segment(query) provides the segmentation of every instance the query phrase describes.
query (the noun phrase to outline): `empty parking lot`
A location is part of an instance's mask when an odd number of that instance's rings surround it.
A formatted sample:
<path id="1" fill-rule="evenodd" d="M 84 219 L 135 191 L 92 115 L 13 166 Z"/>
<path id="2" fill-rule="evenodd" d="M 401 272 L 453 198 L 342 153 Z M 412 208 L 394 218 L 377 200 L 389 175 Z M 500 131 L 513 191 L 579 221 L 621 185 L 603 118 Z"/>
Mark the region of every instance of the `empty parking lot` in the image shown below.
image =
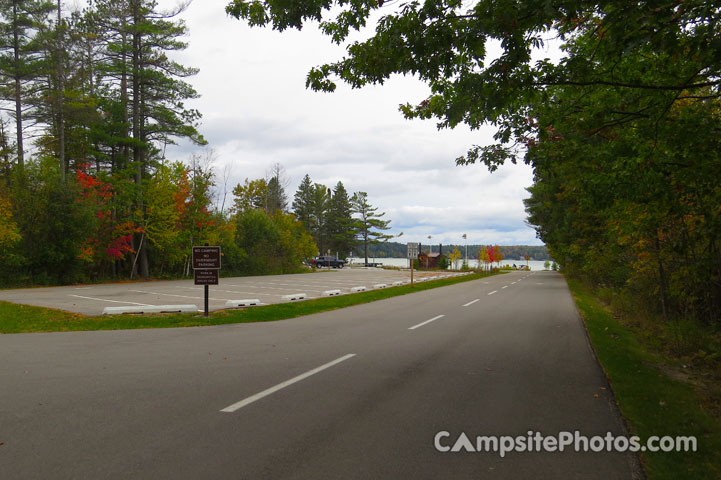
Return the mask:
<path id="1" fill-rule="evenodd" d="M 204 286 L 195 286 L 192 279 L 186 280 L 133 282 L 107 284 L 4 290 L 0 292 L 0 300 L 16 303 L 64 310 L 87 315 L 102 315 L 107 307 L 143 307 L 165 305 L 195 305 L 202 311 L 204 302 Z M 410 278 L 410 272 L 370 268 L 365 269 L 326 270 L 313 273 L 250 277 L 220 278 L 218 286 L 210 286 L 209 307 L 211 311 L 227 308 L 229 301 L 255 300 L 260 304 L 271 304 L 292 301 L 302 295 L 306 299 L 318 298 L 331 292 L 347 294 L 361 287 L 370 290 L 384 285 L 390 287 L 395 282 L 407 282 Z M 440 273 L 416 272 L 416 280 L 439 277 Z"/>

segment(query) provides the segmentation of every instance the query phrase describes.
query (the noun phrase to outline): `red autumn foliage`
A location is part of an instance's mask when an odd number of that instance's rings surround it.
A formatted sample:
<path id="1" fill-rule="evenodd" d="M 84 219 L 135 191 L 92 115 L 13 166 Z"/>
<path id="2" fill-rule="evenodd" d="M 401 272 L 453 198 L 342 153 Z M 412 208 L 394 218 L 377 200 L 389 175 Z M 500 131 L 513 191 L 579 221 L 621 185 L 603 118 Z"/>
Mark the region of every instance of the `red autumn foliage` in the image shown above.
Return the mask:
<path id="1" fill-rule="evenodd" d="M 115 260 L 121 259 L 125 254 L 133 251 L 131 244 L 133 235 L 127 235 L 115 239 L 111 243 L 106 249 L 106 252 L 109 257 Z"/>

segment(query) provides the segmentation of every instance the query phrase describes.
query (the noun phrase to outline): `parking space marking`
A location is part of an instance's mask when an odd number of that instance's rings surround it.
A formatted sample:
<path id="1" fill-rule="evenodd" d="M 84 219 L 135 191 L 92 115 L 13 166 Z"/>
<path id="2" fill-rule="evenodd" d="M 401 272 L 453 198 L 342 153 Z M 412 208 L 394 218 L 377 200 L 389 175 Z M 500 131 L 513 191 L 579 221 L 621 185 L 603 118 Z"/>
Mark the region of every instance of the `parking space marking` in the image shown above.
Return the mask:
<path id="1" fill-rule="evenodd" d="M 144 291 L 138 290 L 130 290 L 128 291 L 139 293 L 155 295 L 166 296 L 185 298 L 194 299 L 203 299 L 206 297 L 200 296 L 189 296 L 173 294 L 169 294 L 157 292 Z M 223 298 L 224 299 L 217 298 L 213 298 L 209 297 L 209 300 L 220 301 L 226 301 L 231 299 Z"/>
<path id="2" fill-rule="evenodd" d="M 229 299 L 260 298 L 266 303 L 272 304 L 280 302 L 283 295 L 296 292 L 306 292 L 309 299 L 322 297 L 324 291 L 341 289 L 341 293 L 348 293 L 352 286 L 362 285 L 391 284 L 409 280 L 408 272 L 360 270 L 343 269 L 319 274 L 289 275 L 262 278 L 258 277 L 229 277 L 220 279 L 220 284 L 211 288 L 210 294 L 216 296 L 210 299 L 216 308 L 220 302 L 224 303 Z M 170 282 L 162 282 L 152 285 L 78 285 L 67 287 L 63 291 L 49 288 L 32 290 L 31 294 L 38 298 L 57 291 L 64 300 L 58 301 L 55 307 L 97 316 L 108 303 L 118 306 L 152 306 L 169 301 L 173 304 L 173 296 L 179 303 L 196 303 L 204 298 L 202 286 L 194 286 L 192 280 L 185 279 Z M 433 275 L 416 275 L 417 281 L 433 278 Z M 139 302 L 140 298 L 152 302 L 151 304 Z M 140 290 L 145 286 L 151 287 L 152 291 Z M 56 302 L 56 298 L 49 298 L 47 302 Z M 70 295 L 73 289 L 78 295 Z"/>
<path id="3" fill-rule="evenodd" d="M 213 292 L 218 292 L 225 293 L 255 295 L 253 296 L 265 295 L 276 296 L 279 294 L 268 294 L 263 292 L 253 291 L 226 290 L 220 289 L 213 287 Z M 191 287 L 178 287 L 181 289 L 191 290 L 198 291 L 203 291 L 203 287 L 189 288 Z"/>
<path id="4" fill-rule="evenodd" d="M 68 296 L 80 298 L 85 299 L 101 301 L 113 303 L 118 303 L 135 305 L 142 306 L 153 306 L 149 304 L 140 303 L 125 301 L 119 301 L 99 298 L 76 295 L 69 294 Z"/>
<path id="5" fill-rule="evenodd" d="M 289 289 L 287 288 L 271 287 L 266 285 L 271 285 L 270 283 L 262 285 L 226 285 L 230 287 L 245 288 L 261 288 L 267 290 L 279 290 L 286 291 Z M 288 286 L 295 287 L 297 288 L 297 285 L 293 284 L 288 284 Z M 282 284 L 274 284 L 277 285 L 284 285 Z"/>

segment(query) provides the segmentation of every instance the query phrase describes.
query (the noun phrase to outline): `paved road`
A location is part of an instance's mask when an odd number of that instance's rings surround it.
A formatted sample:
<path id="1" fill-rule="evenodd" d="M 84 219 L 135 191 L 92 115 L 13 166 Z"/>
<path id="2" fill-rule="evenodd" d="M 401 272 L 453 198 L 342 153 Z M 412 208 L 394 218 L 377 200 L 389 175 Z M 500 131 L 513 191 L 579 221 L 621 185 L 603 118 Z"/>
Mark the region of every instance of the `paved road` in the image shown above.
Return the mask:
<path id="1" fill-rule="evenodd" d="M 193 279 L 167 281 L 133 282 L 77 286 L 0 290 L 0 301 L 4 301 L 64 310 L 87 315 L 101 315 L 106 307 L 126 307 L 172 305 L 194 305 L 202 311 L 204 306 L 204 287 L 194 285 Z M 228 300 L 256 300 L 261 304 L 270 304 L 293 301 L 283 298 L 288 295 L 304 294 L 306 299 L 319 298 L 328 290 L 339 290 L 344 294 L 350 293 L 351 288 L 362 286 L 370 290 L 376 285 L 384 284 L 389 286 L 398 281 L 409 281 L 409 272 L 368 268 L 346 268 L 339 270 L 333 269 L 329 270 L 323 269 L 315 273 L 293 274 L 256 277 L 236 277 L 219 279 L 219 285 L 209 287 L 209 309 L 213 311 L 224 308 Z M 440 277 L 441 274 L 429 272 L 416 272 L 416 279 Z M 451 272 L 442 275 L 455 275 Z"/>
<path id="2" fill-rule="evenodd" d="M 342 310 L 273 323 L 182 329 L 44 334 L 0 335 L 0 477 L 16 479 L 124 478 L 223 479 L 431 479 L 497 478 L 502 479 L 612 479 L 634 478 L 634 456 L 615 453 L 509 453 L 504 459 L 493 453 L 441 453 L 433 447 L 437 432 L 449 431 L 448 445 L 464 431 L 470 439 L 480 435 L 526 435 L 529 430 L 550 434 L 578 430 L 585 436 L 624 432 L 608 386 L 594 358 L 563 278 L 555 273 L 523 273 L 519 272 L 427 291 Z"/>

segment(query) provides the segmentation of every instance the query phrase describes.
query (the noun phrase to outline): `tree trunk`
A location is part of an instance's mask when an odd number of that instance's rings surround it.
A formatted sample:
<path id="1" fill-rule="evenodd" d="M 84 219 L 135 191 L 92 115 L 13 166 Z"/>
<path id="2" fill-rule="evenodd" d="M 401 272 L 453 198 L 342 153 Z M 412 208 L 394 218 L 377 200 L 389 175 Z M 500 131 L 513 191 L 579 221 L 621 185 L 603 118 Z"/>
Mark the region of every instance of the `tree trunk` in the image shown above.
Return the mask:
<path id="1" fill-rule="evenodd" d="M 659 290 L 662 310 L 662 314 L 665 322 L 669 321 L 668 320 L 668 310 L 667 289 L 667 285 L 665 272 L 661 258 L 660 240 L 657 233 L 655 241 L 656 252 L 657 256 L 657 264 L 660 286 Z"/>
<path id="2" fill-rule="evenodd" d="M 133 147 L 133 159 L 135 166 L 135 181 L 137 188 L 137 210 L 144 216 L 144 203 L 142 185 L 144 154 L 144 148 L 142 141 L 144 136 L 142 130 L 143 119 L 141 105 L 141 101 L 142 91 L 140 83 L 141 57 L 141 45 L 142 35 L 138 27 L 141 21 L 139 9 L 140 7 L 138 0 L 131 2 L 133 15 L 133 28 L 132 39 L 133 43 L 132 56 L 132 90 L 133 94 L 132 103 L 132 112 L 133 138 L 135 141 Z M 139 250 L 140 270 L 139 274 L 144 278 L 149 278 L 149 265 L 146 247 Z"/>
<path id="3" fill-rule="evenodd" d="M 364 240 L 364 250 L 365 266 L 369 265 L 368 264 L 368 237 L 367 232 L 364 232 L 363 236 Z"/>
<path id="4" fill-rule="evenodd" d="M 58 149 L 58 159 L 60 166 L 62 183 L 66 182 L 65 140 L 64 93 L 64 71 L 62 55 L 63 55 L 62 29 L 61 0 L 57 0 L 57 64 L 56 68 L 57 78 L 57 118 L 58 140 L 59 144 Z"/>
<path id="5" fill-rule="evenodd" d="M 17 147 L 17 160 L 20 170 L 24 169 L 23 125 L 22 116 L 22 104 L 21 85 L 20 68 L 19 49 L 20 51 L 17 5 L 13 2 L 13 40 L 14 62 L 14 84 L 16 125 Z"/>
<path id="6" fill-rule="evenodd" d="M 123 48 L 121 64 L 122 65 L 121 80 L 121 92 L 120 90 L 124 130 L 124 137 L 129 138 L 129 131 L 128 127 L 129 123 L 128 104 L 128 76 L 126 68 L 127 60 L 125 48 Z M 122 160 L 123 164 L 121 168 L 125 168 L 129 157 L 129 147 L 127 142 L 124 142 L 122 149 Z M 122 42 L 123 47 L 125 47 L 127 40 L 126 25 L 123 23 Z"/>
<path id="7" fill-rule="evenodd" d="M 5 130 L 5 125 L 4 121 L 0 118 L 0 151 L 2 152 L 2 156 L 3 162 L 5 179 L 7 184 L 11 183 L 10 182 L 10 175 L 11 167 L 10 169 L 11 161 L 9 151 L 9 146 Z"/>

